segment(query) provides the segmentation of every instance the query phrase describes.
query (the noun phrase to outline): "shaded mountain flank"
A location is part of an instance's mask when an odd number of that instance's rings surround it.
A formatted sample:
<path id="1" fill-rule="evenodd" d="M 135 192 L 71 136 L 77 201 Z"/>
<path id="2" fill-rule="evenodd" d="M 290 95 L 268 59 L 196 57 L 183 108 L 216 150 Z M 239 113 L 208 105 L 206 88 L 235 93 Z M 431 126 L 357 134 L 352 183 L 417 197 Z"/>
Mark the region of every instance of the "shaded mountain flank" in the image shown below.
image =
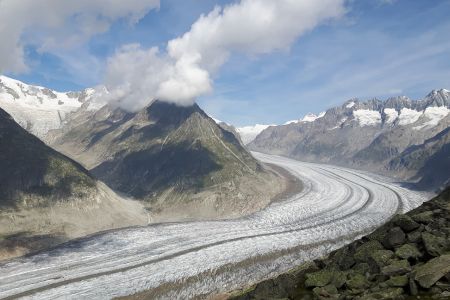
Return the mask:
<path id="1" fill-rule="evenodd" d="M 244 290 L 231 293 L 228 299 L 239 300 L 264 299 L 402 299 L 450 299 L 450 187 L 438 196 L 406 214 L 394 216 L 392 220 L 370 234 L 321 258 L 294 268 L 290 271 L 275 278 L 266 280 Z"/>
<path id="2" fill-rule="evenodd" d="M 285 125 L 269 127 L 260 133 L 249 146 L 251 150 L 281 155 L 305 161 L 328 163 L 362 169 L 420 183 L 418 187 L 429 190 L 444 188 L 450 178 L 449 165 L 448 129 L 450 125 L 450 92 L 443 89 L 431 93 L 422 100 L 412 100 L 406 97 L 395 97 L 383 101 L 376 99 L 365 101 L 354 99 L 347 101 L 341 106 L 335 107 L 310 120 L 294 122 Z"/>
<path id="3" fill-rule="evenodd" d="M 11 257 L 50 246 L 68 239 L 84 235 L 101 230 L 119 227 L 146 223 L 147 217 L 142 206 L 131 201 L 123 200 L 103 184 L 97 182 L 81 165 L 52 149 L 17 124 L 8 113 L 0 108 L 0 259 Z"/>
<path id="4" fill-rule="evenodd" d="M 151 213 L 152 221 L 234 217 L 261 209 L 286 188 L 287 182 L 279 173 L 257 162 L 232 133 L 219 126 L 195 104 L 185 107 L 159 101 L 155 101 L 147 107 L 136 113 L 127 112 L 121 109 L 106 106 L 91 114 L 74 114 L 62 130 L 51 132 L 49 140 L 52 146 L 86 166 L 98 178 L 115 190 L 142 201 Z"/>

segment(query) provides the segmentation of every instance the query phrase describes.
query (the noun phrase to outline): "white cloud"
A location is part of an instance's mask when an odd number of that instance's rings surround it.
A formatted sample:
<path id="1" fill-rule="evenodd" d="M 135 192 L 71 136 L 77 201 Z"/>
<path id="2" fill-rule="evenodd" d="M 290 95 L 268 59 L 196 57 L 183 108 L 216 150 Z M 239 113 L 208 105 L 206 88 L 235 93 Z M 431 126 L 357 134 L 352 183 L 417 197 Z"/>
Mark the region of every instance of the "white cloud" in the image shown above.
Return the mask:
<path id="1" fill-rule="evenodd" d="M 55 53 L 76 47 L 85 42 L 94 35 L 107 31 L 112 23 L 119 19 L 125 19 L 134 24 L 139 20 L 151 9 L 159 7 L 159 0 L 129 0 L 125 1 L 119 0 L 79 0 L 73 1 L 65 0 L 0 0 L 0 72 L 22 72 L 28 69 L 23 47 L 31 45 L 37 47 L 38 51 Z"/>
<path id="2" fill-rule="evenodd" d="M 193 104 L 195 98 L 212 90 L 211 76 L 225 63 L 232 52 L 254 55 L 264 54 L 279 50 L 288 49 L 295 39 L 314 28 L 322 22 L 341 17 L 345 12 L 345 0 L 324 0 L 320 1 L 298 0 L 243 0 L 237 3 L 223 7 L 218 6 L 208 14 L 200 17 L 184 35 L 168 42 L 166 52 L 161 54 L 154 48 L 146 50 L 136 45 L 121 48 L 108 62 L 105 84 L 111 92 L 110 100 L 117 102 L 124 108 L 135 110 L 155 98 L 184 105 Z"/>
<path id="3" fill-rule="evenodd" d="M 170 100 L 177 99 L 177 103 L 181 105 L 189 105 L 193 95 L 206 93 L 210 87 L 209 73 L 195 66 L 196 60 L 189 61 L 184 59 L 175 61 L 166 55 L 160 53 L 156 47 L 148 49 L 144 49 L 138 44 L 126 45 L 119 49 L 113 57 L 109 58 L 107 65 L 107 70 L 105 76 L 105 84 L 110 93 L 105 96 L 105 100 L 111 103 L 133 111 L 138 110 L 146 105 L 154 98 L 158 98 Z"/>

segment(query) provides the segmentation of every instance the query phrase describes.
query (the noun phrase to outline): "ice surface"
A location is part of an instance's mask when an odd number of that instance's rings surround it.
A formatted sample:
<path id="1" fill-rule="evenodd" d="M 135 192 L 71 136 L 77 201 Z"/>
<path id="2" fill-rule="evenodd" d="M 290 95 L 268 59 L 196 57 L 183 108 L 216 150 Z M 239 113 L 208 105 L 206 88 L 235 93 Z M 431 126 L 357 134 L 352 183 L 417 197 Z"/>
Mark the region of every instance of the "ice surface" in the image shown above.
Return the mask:
<path id="1" fill-rule="evenodd" d="M 104 299 L 131 294 L 150 289 L 156 291 L 152 298 L 171 299 L 183 299 L 232 289 L 287 270 L 295 264 L 320 256 L 371 231 L 388 220 L 395 213 L 404 212 L 420 205 L 425 199 L 425 195 L 405 189 L 380 177 L 374 177 L 367 173 L 338 167 L 294 161 L 283 157 L 254 153 L 257 158 L 283 167 L 302 180 L 304 188 L 302 192 L 285 201 L 274 203 L 264 210 L 249 216 L 233 220 L 174 223 L 124 229 L 93 236 L 62 246 L 50 251 L 0 264 L 0 298 L 18 296 L 34 299 Z"/>

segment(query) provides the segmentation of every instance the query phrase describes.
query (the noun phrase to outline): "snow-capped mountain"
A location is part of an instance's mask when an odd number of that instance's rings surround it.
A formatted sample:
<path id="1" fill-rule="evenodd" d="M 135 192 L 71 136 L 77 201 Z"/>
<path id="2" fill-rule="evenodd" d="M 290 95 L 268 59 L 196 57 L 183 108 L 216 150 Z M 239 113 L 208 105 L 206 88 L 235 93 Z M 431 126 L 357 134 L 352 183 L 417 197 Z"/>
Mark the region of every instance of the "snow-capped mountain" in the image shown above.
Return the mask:
<path id="1" fill-rule="evenodd" d="M 271 125 L 255 124 L 257 125 L 240 127 L 236 128 L 236 130 L 240 137 L 245 146 L 246 145 L 253 141 L 256 137 L 260 133 L 267 128 L 271 126 L 275 126 L 276 125 Z"/>
<path id="2" fill-rule="evenodd" d="M 75 112 L 84 105 L 88 110 L 96 110 L 101 106 L 92 101 L 96 96 L 99 90 L 91 88 L 76 92 L 57 92 L 41 86 L 29 85 L 17 80 L 4 76 L 0 76 L 0 107 L 9 113 L 21 126 L 40 138 L 43 139 L 50 129 L 58 129 L 62 127 L 69 114 Z"/>
<path id="3" fill-rule="evenodd" d="M 245 146 L 250 143 L 261 133 L 261 132 L 271 126 L 278 126 L 274 124 L 267 125 L 261 124 L 255 124 L 257 125 L 246 126 L 235 128 Z M 284 123 L 284 125 L 294 124 L 299 123 L 304 123 L 313 122 L 318 119 L 323 117 L 326 114 L 323 112 L 317 115 L 309 113 L 302 118 L 298 120 L 291 120 Z"/>
<path id="4" fill-rule="evenodd" d="M 406 178 L 420 179 L 415 176 L 418 170 L 425 166 L 421 164 L 412 164 L 401 159 L 392 164 L 391 161 L 402 157 L 402 152 L 411 151 L 410 147 L 418 147 L 450 126 L 450 92 L 444 89 L 431 91 L 423 100 L 413 100 L 404 96 L 390 98 L 384 101 L 376 99 L 365 101 L 357 99 L 351 99 L 340 106 L 329 109 L 322 117 L 307 116 L 306 120 L 279 126 L 272 126 L 262 131 L 248 147 L 253 150 L 289 156 L 297 159 L 318 162 L 325 162 L 366 169 Z M 435 151 L 428 151 L 427 155 L 433 155 Z M 411 160 L 413 156 L 409 155 L 404 159 Z M 434 145 L 443 146 L 440 142 Z M 420 160 L 425 163 L 426 159 Z M 450 177 L 450 173 L 445 176 Z"/>

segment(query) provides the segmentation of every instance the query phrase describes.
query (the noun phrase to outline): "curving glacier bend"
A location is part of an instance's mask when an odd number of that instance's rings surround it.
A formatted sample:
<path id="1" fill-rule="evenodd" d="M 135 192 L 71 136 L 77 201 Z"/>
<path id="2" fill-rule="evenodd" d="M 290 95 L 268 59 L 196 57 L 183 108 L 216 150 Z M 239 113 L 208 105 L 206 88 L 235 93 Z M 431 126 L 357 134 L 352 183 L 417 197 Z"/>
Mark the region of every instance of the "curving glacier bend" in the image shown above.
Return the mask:
<path id="1" fill-rule="evenodd" d="M 272 204 L 264 210 L 246 217 L 230 220 L 158 224 L 107 232 L 68 243 L 49 251 L 13 260 L 0 264 L 0 298 L 60 299 L 107 299 L 145 291 L 150 298 L 172 299 L 201 298 L 208 295 L 233 289 L 280 273 L 301 262 L 318 257 L 369 232 L 386 221 L 395 213 L 407 211 L 420 205 L 429 195 L 408 190 L 380 177 L 357 171 L 333 166 L 300 162 L 277 156 L 253 153 L 259 160 L 281 166 L 302 180 L 304 186 L 301 193 L 285 201 Z"/>

